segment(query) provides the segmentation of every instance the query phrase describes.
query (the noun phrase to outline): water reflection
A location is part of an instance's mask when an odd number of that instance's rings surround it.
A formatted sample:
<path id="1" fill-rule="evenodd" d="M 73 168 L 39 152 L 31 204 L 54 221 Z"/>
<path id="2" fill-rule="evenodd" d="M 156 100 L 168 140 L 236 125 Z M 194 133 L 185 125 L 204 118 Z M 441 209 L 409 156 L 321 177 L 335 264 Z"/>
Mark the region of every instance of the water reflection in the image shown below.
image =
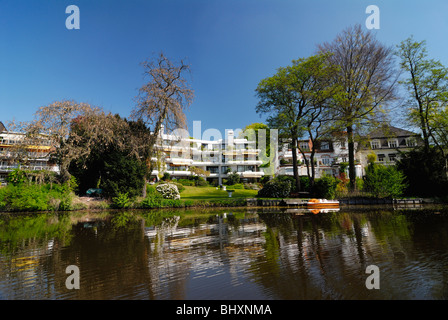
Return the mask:
<path id="1" fill-rule="evenodd" d="M 202 211 L 192 210 L 129 211 L 94 213 L 77 212 L 61 214 L 0 215 L 0 299 L 446 299 L 448 295 L 448 212 L 445 208 L 404 210 L 356 207 L 315 212 L 299 209 L 206 210 Z M 66 275 L 65 268 L 69 265 L 78 265 L 81 275 L 80 290 L 68 290 L 65 286 Z M 380 268 L 380 290 L 368 290 L 365 285 L 366 267 L 373 264 Z"/>

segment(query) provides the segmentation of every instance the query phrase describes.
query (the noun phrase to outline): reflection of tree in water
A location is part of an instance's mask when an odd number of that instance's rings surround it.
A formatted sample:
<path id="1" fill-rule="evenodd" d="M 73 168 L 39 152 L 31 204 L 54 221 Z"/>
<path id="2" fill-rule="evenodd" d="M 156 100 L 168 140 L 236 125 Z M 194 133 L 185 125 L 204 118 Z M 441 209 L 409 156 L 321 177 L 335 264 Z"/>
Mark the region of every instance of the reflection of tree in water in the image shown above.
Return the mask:
<path id="1" fill-rule="evenodd" d="M 341 292 L 347 283 L 356 281 L 363 285 L 360 275 L 362 270 L 361 266 L 365 265 L 361 231 L 362 226 L 359 217 L 348 214 L 331 213 L 326 215 L 306 215 L 296 216 L 284 214 L 260 214 L 260 218 L 268 227 L 265 236 L 266 259 L 270 263 L 265 265 L 267 269 L 272 269 L 272 263 L 276 263 L 275 272 L 271 273 L 272 277 L 259 277 L 259 281 L 277 293 L 282 300 L 291 297 L 302 299 L 342 298 Z M 263 273 L 269 270 L 259 270 Z"/>
<path id="2" fill-rule="evenodd" d="M 439 298 L 448 297 L 448 213 L 441 210 L 398 211 L 378 210 L 361 211 L 345 210 L 324 214 L 308 214 L 297 216 L 290 214 L 261 212 L 257 214 L 244 211 L 192 212 L 180 210 L 170 212 L 154 210 L 149 212 L 117 211 L 112 213 L 88 214 L 77 213 L 3 217 L 0 224 L 0 245 L 2 256 L 12 258 L 1 262 L 0 277 L 11 282 L 9 292 L 3 291 L 8 297 L 25 298 L 118 299 L 122 298 L 167 299 L 185 299 L 190 293 L 188 284 L 194 271 L 227 272 L 238 284 L 256 283 L 268 297 L 284 299 L 300 299 Z M 381 290 L 366 290 L 365 285 L 365 268 L 371 264 L 379 265 L 381 272 Z M 65 268 L 70 264 L 78 265 L 81 273 L 81 290 L 67 290 Z M 24 289 L 22 283 L 31 283 L 31 287 Z"/>

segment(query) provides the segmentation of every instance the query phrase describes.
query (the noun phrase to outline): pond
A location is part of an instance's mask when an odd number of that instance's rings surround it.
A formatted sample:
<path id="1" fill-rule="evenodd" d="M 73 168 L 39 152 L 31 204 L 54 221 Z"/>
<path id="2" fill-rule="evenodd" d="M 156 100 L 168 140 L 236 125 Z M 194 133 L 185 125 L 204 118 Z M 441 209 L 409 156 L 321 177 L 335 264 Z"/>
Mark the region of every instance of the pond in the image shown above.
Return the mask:
<path id="1" fill-rule="evenodd" d="M 171 210 L 11 214 L 0 214 L 0 299 L 107 300 L 113 299 L 134 300 L 236 300 L 243 299 L 280 300 L 425 299 L 448 299 L 448 210 L 440 207 L 401 209 L 390 207 L 360 207 L 352 206 L 329 212 L 313 212 L 275 208 L 238 208 L 191 210 Z M 375 266 L 377 273 L 366 272 L 369 266 Z M 375 283 L 379 288 L 368 288 L 367 283 Z M 67 283 L 75 284 L 77 280 L 79 288 L 71 288 Z M 68 266 L 76 266 L 77 272 L 68 270 Z"/>

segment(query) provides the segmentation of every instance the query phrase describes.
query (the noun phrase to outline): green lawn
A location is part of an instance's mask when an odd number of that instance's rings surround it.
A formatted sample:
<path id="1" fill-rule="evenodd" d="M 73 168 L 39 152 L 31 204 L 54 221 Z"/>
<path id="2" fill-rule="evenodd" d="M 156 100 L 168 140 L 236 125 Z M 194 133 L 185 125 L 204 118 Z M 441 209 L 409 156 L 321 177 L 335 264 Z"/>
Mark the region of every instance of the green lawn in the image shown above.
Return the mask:
<path id="1" fill-rule="evenodd" d="M 181 192 L 181 199 L 188 200 L 214 200 L 221 199 L 243 198 L 252 198 L 256 196 L 258 191 L 256 190 L 239 189 L 235 189 L 233 193 L 231 198 L 228 197 L 228 192 L 220 189 L 216 189 L 216 187 L 201 187 L 185 186 L 185 190 Z M 226 188 L 233 190 L 230 186 Z"/>

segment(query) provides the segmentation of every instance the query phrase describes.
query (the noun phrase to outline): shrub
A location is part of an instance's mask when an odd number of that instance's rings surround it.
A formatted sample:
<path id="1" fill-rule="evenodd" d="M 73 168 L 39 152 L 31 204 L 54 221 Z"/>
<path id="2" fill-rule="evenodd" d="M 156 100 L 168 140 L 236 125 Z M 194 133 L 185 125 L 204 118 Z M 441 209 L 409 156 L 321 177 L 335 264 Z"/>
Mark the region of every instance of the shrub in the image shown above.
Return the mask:
<path id="1" fill-rule="evenodd" d="M 150 197 L 145 198 L 140 204 L 140 207 L 147 209 L 152 208 L 161 208 L 161 199 L 155 198 L 150 196 Z"/>
<path id="2" fill-rule="evenodd" d="M 162 199 L 160 205 L 161 203 L 161 207 L 173 207 L 177 208 L 182 207 L 184 206 L 183 202 L 179 199 Z"/>
<path id="3" fill-rule="evenodd" d="M 272 179 L 272 176 L 268 175 L 265 175 L 260 178 L 260 182 L 261 184 L 265 184 L 266 183 Z"/>
<path id="4" fill-rule="evenodd" d="M 22 170 L 18 168 L 13 170 L 8 174 L 7 179 L 8 183 L 15 185 L 20 185 L 27 181 L 25 171 Z"/>
<path id="5" fill-rule="evenodd" d="M 197 179 L 195 181 L 195 186 L 204 187 L 205 187 L 209 185 L 207 181 L 202 177 L 197 177 Z"/>
<path id="6" fill-rule="evenodd" d="M 115 208 L 126 208 L 130 207 L 132 202 L 130 198 L 128 193 L 119 193 L 117 196 L 112 198 L 112 206 Z"/>
<path id="7" fill-rule="evenodd" d="M 336 195 L 336 191 L 339 181 L 340 180 L 332 176 L 323 176 L 322 178 L 316 179 L 314 186 L 313 192 L 316 197 L 330 199 L 334 199 Z"/>
<path id="8" fill-rule="evenodd" d="M 147 185 L 147 187 L 146 191 L 147 197 L 156 198 L 162 199 L 162 195 L 156 190 L 156 185 Z"/>
<path id="9" fill-rule="evenodd" d="M 370 163 L 366 169 L 366 174 L 364 178 L 363 190 L 372 193 L 375 197 L 384 198 L 391 198 L 401 196 L 406 188 L 406 184 L 404 182 L 405 177 L 404 174 L 393 166 L 387 166 Z"/>
<path id="10" fill-rule="evenodd" d="M 163 175 L 163 177 L 161 179 L 164 181 L 169 181 L 170 179 L 170 174 L 168 172 L 164 172 Z"/>
<path id="11" fill-rule="evenodd" d="M 164 199 L 173 199 L 175 200 L 180 199 L 180 194 L 178 189 L 176 185 L 169 183 L 164 183 L 166 184 L 161 184 L 157 185 L 156 190 L 161 194 Z"/>
<path id="12" fill-rule="evenodd" d="M 195 185 L 195 181 L 194 180 L 186 179 L 178 179 L 177 182 L 178 183 L 184 186 L 193 186 Z"/>
<path id="13" fill-rule="evenodd" d="M 281 198 L 288 197 L 290 193 L 291 189 L 291 185 L 290 181 L 284 180 L 279 180 L 275 179 L 265 183 L 265 184 L 262 189 L 258 191 L 258 196 L 260 197 L 275 198 Z"/>
<path id="14" fill-rule="evenodd" d="M 177 189 L 178 189 L 179 193 L 183 193 L 181 192 L 185 190 L 185 189 L 184 185 L 180 184 L 182 183 L 174 182 L 172 182 L 170 183 L 176 185 Z"/>
<path id="15" fill-rule="evenodd" d="M 73 195 L 68 186 L 67 185 L 47 184 L 40 185 L 32 184 L 31 185 L 23 184 L 16 185 L 12 184 L 9 184 L 5 187 L 0 189 L 0 209 L 8 211 L 36 211 L 59 210 L 71 210 Z"/>
<path id="16" fill-rule="evenodd" d="M 297 192 L 296 183 L 295 179 L 293 176 L 283 175 L 278 175 L 275 179 L 275 180 L 282 181 L 287 181 L 290 183 L 291 187 L 291 192 Z M 298 177 L 300 178 L 301 190 L 304 191 L 308 191 L 309 189 L 309 181 L 308 177 L 302 176 Z"/>
<path id="17" fill-rule="evenodd" d="M 244 185 L 240 183 L 236 184 L 235 184 L 231 187 L 234 189 L 244 189 Z"/>
<path id="18" fill-rule="evenodd" d="M 227 185 L 231 185 L 238 184 L 240 181 L 240 175 L 236 172 L 232 172 L 234 173 L 228 173 L 227 181 Z"/>

